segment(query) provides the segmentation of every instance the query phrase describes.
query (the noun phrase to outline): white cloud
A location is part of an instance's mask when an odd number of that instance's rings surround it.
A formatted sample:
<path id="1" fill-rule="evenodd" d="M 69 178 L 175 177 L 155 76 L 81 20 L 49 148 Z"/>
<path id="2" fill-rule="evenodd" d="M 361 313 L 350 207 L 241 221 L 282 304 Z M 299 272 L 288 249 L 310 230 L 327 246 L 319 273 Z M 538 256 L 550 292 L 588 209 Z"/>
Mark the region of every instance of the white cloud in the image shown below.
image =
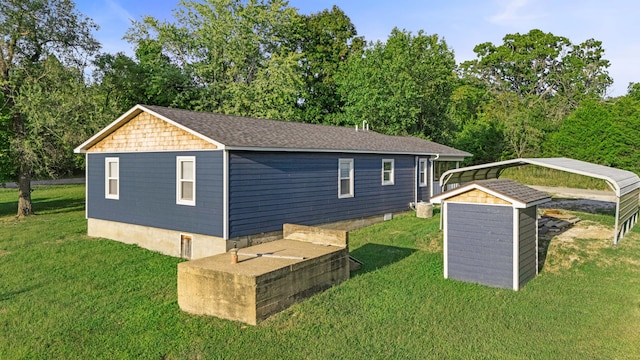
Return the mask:
<path id="1" fill-rule="evenodd" d="M 498 12 L 488 17 L 487 19 L 491 24 L 506 26 L 527 26 L 532 23 L 537 19 L 541 17 L 541 15 L 536 13 L 531 7 L 532 3 L 530 0 L 503 0 L 498 2 L 500 8 Z"/>
<path id="2" fill-rule="evenodd" d="M 122 22 L 127 23 L 125 24 L 130 24 L 136 17 L 134 16 L 127 10 L 114 0 L 106 0 L 107 4 L 113 17 L 118 19 Z"/>

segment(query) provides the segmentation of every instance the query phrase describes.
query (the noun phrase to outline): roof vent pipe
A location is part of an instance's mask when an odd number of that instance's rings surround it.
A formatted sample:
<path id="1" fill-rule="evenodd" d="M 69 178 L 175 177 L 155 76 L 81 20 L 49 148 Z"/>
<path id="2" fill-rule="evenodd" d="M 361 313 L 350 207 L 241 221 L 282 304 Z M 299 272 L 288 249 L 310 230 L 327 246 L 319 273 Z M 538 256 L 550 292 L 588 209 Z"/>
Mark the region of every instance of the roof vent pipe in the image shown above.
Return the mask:
<path id="1" fill-rule="evenodd" d="M 368 131 L 369 130 L 369 126 L 367 120 L 363 120 L 362 123 L 362 128 L 364 131 Z"/>
<path id="2" fill-rule="evenodd" d="M 355 127 L 355 131 L 358 132 L 358 126 L 356 123 Z"/>

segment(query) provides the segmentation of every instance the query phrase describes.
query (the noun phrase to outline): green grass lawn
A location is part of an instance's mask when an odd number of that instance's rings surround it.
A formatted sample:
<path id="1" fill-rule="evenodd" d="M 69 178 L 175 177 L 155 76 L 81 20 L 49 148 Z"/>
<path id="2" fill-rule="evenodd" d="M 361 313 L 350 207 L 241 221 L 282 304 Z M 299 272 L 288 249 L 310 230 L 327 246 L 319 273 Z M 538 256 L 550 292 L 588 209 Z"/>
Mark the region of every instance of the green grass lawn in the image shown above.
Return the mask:
<path id="1" fill-rule="evenodd" d="M 539 276 L 517 292 L 442 279 L 441 235 L 438 230 L 438 218 L 418 219 L 412 214 L 350 233 L 350 251 L 366 265 L 348 281 L 295 305 L 255 327 L 210 317 L 192 316 L 179 311 L 176 292 L 176 266 L 181 260 L 113 241 L 87 238 L 84 214 L 84 186 L 38 187 L 33 194 L 37 215 L 24 220 L 14 219 L 16 190 L 0 190 L 0 359 L 45 358 L 68 359 L 217 359 L 425 359 L 636 359 L 640 358 L 640 225 L 616 247 L 610 245 L 611 240 L 577 239 L 574 247 L 550 247 L 545 267 Z M 611 224 L 611 216 L 591 215 L 589 220 Z"/>

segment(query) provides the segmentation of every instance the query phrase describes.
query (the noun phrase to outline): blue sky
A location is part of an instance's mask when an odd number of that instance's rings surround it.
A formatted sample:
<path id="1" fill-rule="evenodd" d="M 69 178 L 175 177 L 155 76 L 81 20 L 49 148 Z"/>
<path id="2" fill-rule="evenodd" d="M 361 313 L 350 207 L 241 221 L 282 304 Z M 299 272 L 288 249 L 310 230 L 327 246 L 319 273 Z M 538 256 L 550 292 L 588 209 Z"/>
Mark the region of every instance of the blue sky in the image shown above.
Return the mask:
<path id="1" fill-rule="evenodd" d="M 615 81 L 609 92 L 610 96 L 625 95 L 628 82 L 640 82 L 640 38 L 637 31 L 637 18 L 640 11 L 640 2 L 633 0 L 425 0 L 396 1 L 362 0 L 290 0 L 289 4 L 305 14 L 313 13 L 337 5 L 350 17 L 360 35 L 364 36 L 367 41 L 385 40 L 394 27 L 415 32 L 421 29 L 428 34 L 439 34 L 455 52 L 457 62 L 474 59 L 473 46 L 487 41 L 501 45 L 503 36 L 510 33 L 525 33 L 534 28 L 569 38 L 575 45 L 591 38 L 602 41 L 605 49 L 605 58 L 611 62 L 609 73 Z M 138 20 L 145 15 L 150 15 L 162 20 L 171 18 L 173 9 L 177 8 L 179 0 L 77 0 L 78 9 L 101 27 L 94 35 L 103 44 L 103 51 L 113 53 L 120 51 L 131 54 L 132 46 L 122 39 L 132 20 Z"/>

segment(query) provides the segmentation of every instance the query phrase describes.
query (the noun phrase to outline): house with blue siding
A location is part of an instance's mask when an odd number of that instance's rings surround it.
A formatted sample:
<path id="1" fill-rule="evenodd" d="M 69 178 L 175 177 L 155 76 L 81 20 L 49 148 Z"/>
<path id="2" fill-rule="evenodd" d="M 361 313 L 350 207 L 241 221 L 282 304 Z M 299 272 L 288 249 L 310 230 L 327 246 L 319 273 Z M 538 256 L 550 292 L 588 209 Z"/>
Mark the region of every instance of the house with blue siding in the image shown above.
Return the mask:
<path id="1" fill-rule="evenodd" d="M 241 117 L 138 104 L 74 150 L 86 154 L 86 213 L 89 235 L 131 243 L 170 255 L 188 258 L 198 258 L 224 252 L 235 246 L 243 247 L 271 236 L 277 237 L 284 223 L 315 225 L 354 219 L 364 219 L 407 210 L 411 202 L 428 201 L 434 190 L 434 169 L 439 162 L 459 162 L 471 154 L 420 138 L 385 135 L 361 128 L 351 128 Z"/>

